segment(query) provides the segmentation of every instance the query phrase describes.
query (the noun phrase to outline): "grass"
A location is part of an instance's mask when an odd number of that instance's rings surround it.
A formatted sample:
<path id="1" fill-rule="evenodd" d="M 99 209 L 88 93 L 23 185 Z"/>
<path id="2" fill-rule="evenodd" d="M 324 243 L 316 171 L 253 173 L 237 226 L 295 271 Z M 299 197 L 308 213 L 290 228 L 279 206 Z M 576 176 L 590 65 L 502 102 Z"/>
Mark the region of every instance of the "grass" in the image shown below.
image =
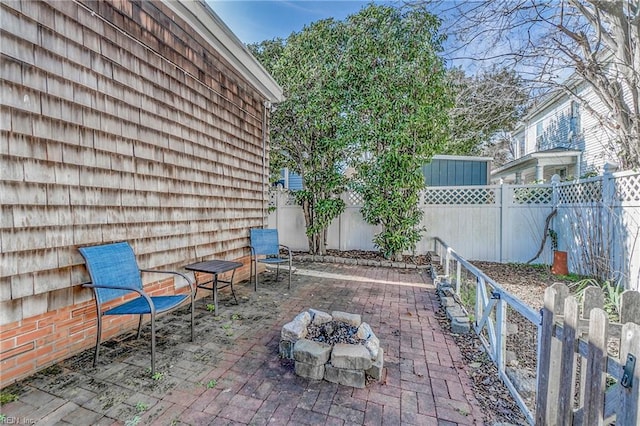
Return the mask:
<path id="1" fill-rule="evenodd" d="M 152 379 L 156 381 L 160 381 L 164 379 L 164 373 L 160 372 L 156 372 L 152 375 Z"/>
<path id="2" fill-rule="evenodd" d="M 143 402 L 138 402 L 135 407 L 137 412 L 143 412 L 147 410 L 149 405 Z"/>
<path id="3" fill-rule="evenodd" d="M 134 426 L 138 425 L 141 420 L 141 417 L 139 416 L 134 416 L 133 418 L 128 420 L 124 423 L 125 425 L 126 426 Z"/>
<path id="4" fill-rule="evenodd" d="M 10 402 L 17 401 L 20 397 L 16 394 L 5 392 L 0 392 L 0 404 L 5 404 Z"/>

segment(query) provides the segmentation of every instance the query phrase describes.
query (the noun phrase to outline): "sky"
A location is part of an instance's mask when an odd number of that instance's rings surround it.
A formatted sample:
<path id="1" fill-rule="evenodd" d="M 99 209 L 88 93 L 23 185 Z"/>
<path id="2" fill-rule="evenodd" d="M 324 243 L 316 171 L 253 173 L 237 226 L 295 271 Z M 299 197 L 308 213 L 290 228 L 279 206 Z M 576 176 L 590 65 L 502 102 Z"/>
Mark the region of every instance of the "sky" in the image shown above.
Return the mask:
<path id="1" fill-rule="evenodd" d="M 243 43 L 248 44 L 276 38 L 286 38 L 293 32 L 300 32 L 304 26 L 322 19 L 331 18 L 342 20 L 369 4 L 370 0 L 319 1 L 315 0 L 207 0 L 208 4 Z"/>
<path id="2" fill-rule="evenodd" d="M 248 44 L 279 38 L 285 39 L 293 32 L 300 32 L 305 26 L 322 19 L 331 18 L 338 20 L 343 20 L 348 16 L 354 14 L 371 3 L 381 4 L 402 5 L 404 1 L 396 0 L 327 0 L 323 1 L 319 0 L 206 0 L 208 4 L 232 31 L 243 43 Z M 445 51 L 445 57 L 449 66 L 463 66 L 468 72 L 476 69 L 477 65 L 474 60 L 450 58 Z M 442 29 L 447 28 L 444 24 Z"/>

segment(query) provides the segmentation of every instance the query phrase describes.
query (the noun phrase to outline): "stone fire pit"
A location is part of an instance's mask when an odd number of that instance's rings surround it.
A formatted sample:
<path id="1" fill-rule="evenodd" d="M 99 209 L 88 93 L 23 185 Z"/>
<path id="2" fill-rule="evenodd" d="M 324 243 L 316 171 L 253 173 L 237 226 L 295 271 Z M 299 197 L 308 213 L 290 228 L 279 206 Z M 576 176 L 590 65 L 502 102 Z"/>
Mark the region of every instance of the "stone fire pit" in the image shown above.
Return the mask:
<path id="1" fill-rule="evenodd" d="M 284 325 L 281 331 L 281 339 L 279 347 L 280 357 L 295 360 L 295 373 L 302 377 L 319 380 L 323 379 L 331 382 L 364 389 L 367 377 L 380 381 L 382 376 L 383 362 L 383 351 L 377 338 L 368 324 L 362 321 L 360 315 L 336 311 L 330 314 L 313 309 L 299 313 L 291 322 Z"/>

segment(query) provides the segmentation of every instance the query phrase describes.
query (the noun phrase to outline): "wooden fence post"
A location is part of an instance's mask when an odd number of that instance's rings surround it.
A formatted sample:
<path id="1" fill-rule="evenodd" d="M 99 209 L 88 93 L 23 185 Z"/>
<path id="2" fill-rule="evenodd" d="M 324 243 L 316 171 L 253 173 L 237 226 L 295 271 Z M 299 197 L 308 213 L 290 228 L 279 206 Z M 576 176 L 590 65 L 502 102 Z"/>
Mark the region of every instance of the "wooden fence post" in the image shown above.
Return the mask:
<path id="1" fill-rule="evenodd" d="M 592 318 L 592 310 L 596 308 L 603 310 L 605 301 L 604 294 L 601 288 L 596 286 L 589 286 L 584 289 L 582 300 L 581 315 L 583 319 L 588 319 Z M 580 391 L 579 407 L 585 407 L 586 388 L 588 385 L 588 368 L 581 368 Z M 588 358 L 581 358 L 581 366 L 588 364 Z M 606 344 L 604 354 L 606 357 Z"/>
<path id="2" fill-rule="evenodd" d="M 579 315 L 578 307 L 578 303 L 574 296 L 570 296 L 565 299 L 564 306 L 564 316 L 562 337 L 561 358 L 561 364 L 559 373 L 557 425 L 571 425 L 573 416 L 573 400 L 575 388 L 575 374 L 576 370 L 575 365 L 575 345 L 576 341 Z"/>
<path id="3" fill-rule="evenodd" d="M 638 405 L 640 402 L 640 364 L 637 360 L 640 355 L 640 325 L 628 322 L 623 326 L 620 345 L 620 362 L 622 366 L 629 365 L 627 359 L 629 355 L 634 356 L 636 360 L 636 364 L 634 370 L 629 372 L 629 386 L 620 386 L 621 397 L 619 410 L 616 417 L 616 424 L 623 425 L 638 425 L 639 413 Z"/>
<path id="4" fill-rule="evenodd" d="M 539 340 L 538 388 L 535 421 L 535 425 L 603 425 L 615 420 L 616 425 L 640 425 L 640 363 L 637 359 L 640 354 L 640 293 L 633 291 L 624 292 L 621 299 L 620 316 L 625 325 L 618 323 L 610 324 L 607 314 L 602 309 L 604 298 L 601 288 L 595 287 L 585 289 L 581 316 L 575 296 L 568 296 L 568 288 L 558 282 L 546 290 Z M 620 359 L 613 358 L 608 353 L 609 339 L 620 337 Z M 607 377 L 613 378 L 618 382 L 607 387 Z M 577 377 L 577 362 L 580 358 L 581 375 Z M 577 406 L 573 401 L 579 389 L 579 400 Z M 588 320 L 588 335 L 585 328 Z M 555 325 L 561 319 L 562 325 Z"/>
<path id="5" fill-rule="evenodd" d="M 582 393 L 581 404 L 584 409 L 583 425 L 602 425 L 604 420 L 604 395 L 606 387 L 606 376 L 608 332 L 609 319 L 607 315 L 602 309 L 596 308 L 590 312 L 589 334 L 588 341 L 588 351 L 586 363 L 584 379 L 581 383 Z"/>
<path id="6" fill-rule="evenodd" d="M 622 293 L 621 297 L 620 308 L 620 323 L 623 324 L 630 322 L 637 324 L 640 324 L 640 292 L 631 290 L 627 290 Z"/>
<path id="7" fill-rule="evenodd" d="M 538 357 L 539 361 L 537 379 L 536 407 L 535 424 L 541 426 L 556 423 L 558 408 L 556 404 L 560 385 L 559 376 L 549 373 L 560 370 L 561 347 L 559 341 L 553 338 L 555 315 L 562 315 L 564 310 L 564 302 L 569 292 L 568 286 L 557 282 L 545 291 L 541 330 L 539 341 Z"/>
<path id="8" fill-rule="evenodd" d="M 541 331 L 538 340 L 539 347 L 538 352 L 537 392 L 536 397 L 536 402 L 535 425 L 542 426 L 546 424 L 545 420 L 547 411 L 547 399 L 549 387 L 550 360 L 551 358 L 551 344 L 553 337 L 554 315 L 554 309 L 556 296 L 556 292 L 554 288 L 550 287 L 545 290 L 544 299 L 544 305 L 541 311 L 542 317 Z"/>

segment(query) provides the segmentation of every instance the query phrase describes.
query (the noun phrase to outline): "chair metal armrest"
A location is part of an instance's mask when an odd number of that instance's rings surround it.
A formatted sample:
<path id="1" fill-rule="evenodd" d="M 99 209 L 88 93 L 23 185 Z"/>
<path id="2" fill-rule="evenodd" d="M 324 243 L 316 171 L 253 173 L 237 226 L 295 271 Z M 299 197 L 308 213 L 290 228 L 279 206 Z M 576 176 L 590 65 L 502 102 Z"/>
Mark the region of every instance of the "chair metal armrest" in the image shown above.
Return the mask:
<path id="1" fill-rule="evenodd" d="M 291 257 L 291 251 L 289 247 L 285 245 L 280 244 L 279 246 L 284 249 L 288 252 L 288 256 Z"/>
<path id="2" fill-rule="evenodd" d="M 133 291 L 138 293 L 142 295 L 145 293 L 136 287 L 120 286 L 100 285 L 94 284 L 91 282 L 87 282 L 89 283 L 82 283 L 82 286 L 86 288 L 103 288 L 121 290 Z"/>
<path id="3" fill-rule="evenodd" d="M 177 271 L 165 270 L 140 269 L 141 272 L 154 273 L 160 273 L 176 275 L 180 276 L 185 279 L 188 283 L 189 284 L 192 295 L 193 295 L 195 289 L 191 279 L 185 274 L 182 273 Z"/>

